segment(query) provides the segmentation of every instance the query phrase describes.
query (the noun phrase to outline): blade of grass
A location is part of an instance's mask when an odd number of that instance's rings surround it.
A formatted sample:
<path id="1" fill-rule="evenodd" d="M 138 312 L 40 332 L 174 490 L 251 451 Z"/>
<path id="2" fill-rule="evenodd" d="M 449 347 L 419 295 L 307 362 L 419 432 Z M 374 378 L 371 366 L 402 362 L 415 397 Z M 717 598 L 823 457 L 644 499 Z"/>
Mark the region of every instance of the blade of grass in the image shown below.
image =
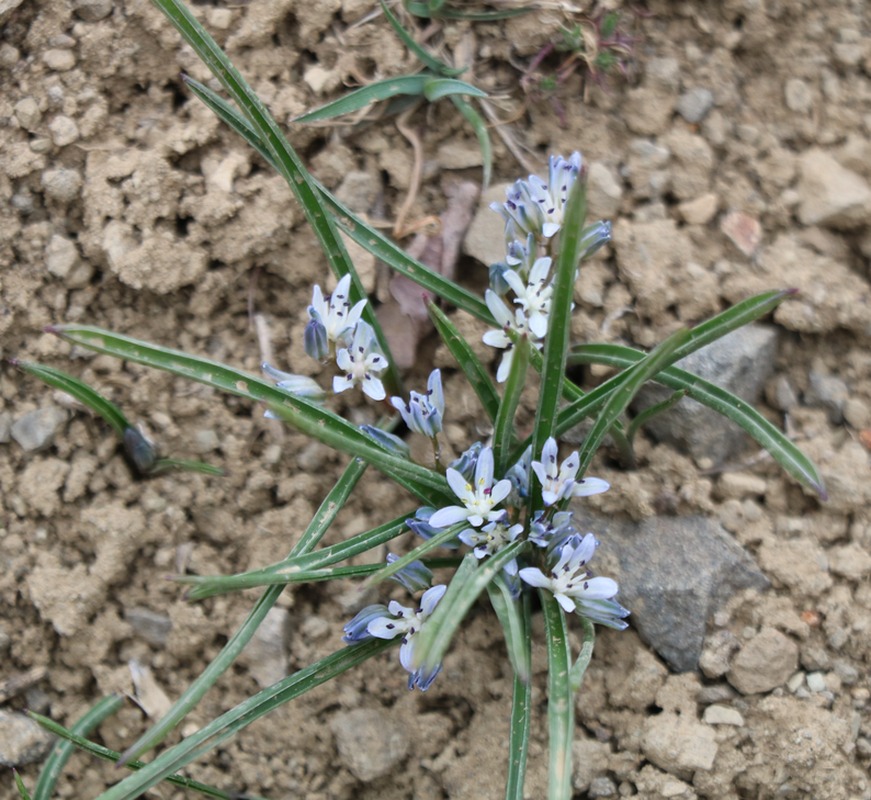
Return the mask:
<path id="1" fill-rule="evenodd" d="M 20 800 L 32 800 L 21 777 L 17 770 L 13 768 L 14 779 Z"/>
<path id="2" fill-rule="evenodd" d="M 480 400 L 481 404 L 491 423 L 495 421 L 500 403 L 499 395 L 489 373 L 480 362 L 465 337 L 462 336 L 444 312 L 433 303 L 428 303 L 429 314 L 441 339 L 448 348 L 462 370 L 469 384 Z"/>
<path id="3" fill-rule="evenodd" d="M 144 792 L 232 737 L 245 727 L 273 710 L 382 652 L 398 642 L 374 639 L 338 651 L 259 692 L 162 753 L 137 772 L 129 776 L 99 796 L 96 800 L 134 800 Z"/>
<path id="4" fill-rule="evenodd" d="M 213 73 L 245 116 L 263 144 L 272 155 L 271 163 L 283 177 L 299 202 L 308 221 L 317 238 L 333 273 L 339 278 L 347 274 L 352 275 L 351 302 L 366 297 L 365 291 L 338 233 L 331 215 L 327 213 L 311 177 L 275 120 L 223 51 L 181 0 L 152 0 L 155 4 Z M 401 380 L 387 342 L 371 304 L 367 304 L 362 316 L 374 329 L 380 346 L 388 361 L 388 370 L 385 377 L 388 384 L 398 391 L 401 387 Z"/>
<path id="5" fill-rule="evenodd" d="M 691 373 L 676 367 L 668 367 L 655 376 L 655 381 L 675 390 L 685 390 L 689 397 L 709 407 L 736 423 L 764 448 L 793 478 L 817 492 L 823 500 L 827 497 L 822 479 L 812 461 L 776 427 L 745 401 L 731 393 Z M 596 363 L 622 368 L 638 363 L 645 354 L 632 348 L 616 345 L 587 345 L 579 349 L 575 357 L 577 362 Z"/>
<path id="6" fill-rule="evenodd" d="M 51 752 L 42 767 L 33 795 L 33 800 L 50 800 L 59 777 L 70 757 L 76 749 L 75 743 L 68 740 L 54 744 Z M 124 698 L 119 695 L 112 695 L 102 699 L 73 724 L 69 730 L 73 735 L 85 738 L 98 725 L 118 711 L 124 703 Z"/>
<path id="7" fill-rule="evenodd" d="M 687 394 L 685 390 L 681 390 L 673 393 L 665 400 L 652 406 L 637 414 L 632 420 L 627 430 L 627 435 L 631 442 L 640 428 L 656 416 L 665 412 L 674 407 Z"/>
<path id="8" fill-rule="evenodd" d="M 568 800 L 571 796 L 572 748 L 574 722 L 574 708 L 571 683 L 571 656 L 568 643 L 568 634 L 565 616 L 553 594 L 545 590 L 539 590 L 545 625 L 545 635 L 548 658 L 548 703 L 549 757 L 548 800 Z"/>
<path id="9" fill-rule="evenodd" d="M 408 553 L 385 566 L 369 580 L 368 585 L 374 585 L 384 581 L 427 553 L 452 541 L 467 525 L 462 522 L 447 528 L 421 543 Z"/>
<path id="10" fill-rule="evenodd" d="M 260 378 L 218 362 L 90 326 L 62 325 L 45 329 L 71 342 L 99 352 L 139 363 L 215 387 L 222 391 L 266 404 L 273 413 L 314 438 L 340 451 L 367 460 L 430 505 L 437 505 L 449 495 L 444 477 L 434 471 L 387 452 L 363 432 L 342 418 L 304 399 L 289 393 Z"/>
<path id="11" fill-rule="evenodd" d="M 260 625 L 283 591 L 284 585 L 277 585 L 269 588 L 262 594 L 244 621 L 218 654 L 176 701 L 165 715 L 133 744 L 121 757 L 120 764 L 137 757 L 151 749 L 164 739 L 185 717 L 235 660 L 256 632 Z M 340 478 L 324 499 L 301 537 L 290 552 L 289 557 L 300 557 L 312 551 L 324 536 L 367 468 L 366 463 L 359 459 L 352 459 Z"/>
<path id="12" fill-rule="evenodd" d="M 595 643 L 595 628 L 593 623 L 586 617 L 581 617 L 581 621 L 583 629 L 583 638 L 581 647 L 578 658 L 572 666 L 570 678 L 572 692 L 578 692 L 581 686 L 588 666 L 591 660 Z"/>
<path id="13" fill-rule="evenodd" d="M 494 425 L 492 440 L 493 455 L 496 475 L 503 476 L 508 468 L 507 455 L 516 437 L 516 425 L 515 414 L 525 387 L 531 346 L 527 337 L 522 335 L 514 347 L 510 370 L 504 386 L 504 393 Z"/>
<path id="14" fill-rule="evenodd" d="M 531 724 L 531 701 L 532 689 L 527 671 L 526 677 L 515 668 L 513 686 L 508 755 L 508 765 L 505 796 L 506 800 L 523 800 Z M 526 650 L 525 661 L 531 661 L 531 638 L 530 634 L 531 622 L 529 599 L 529 593 L 523 593 L 518 616 L 522 622 L 525 634 L 521 645 Z M 493 587 L 499 581 L 498 577 L 488 588 L 491 593 L 491 602 L 493 595 Z"/>
<path id="15" fill-rule="evenodd" d="M 466 68 L 453 68 L 436 58 L 419 44 L 413 37 L 401 24 L 384 0 L 379 0 L 382 11 L 394 31 L 405 46 L 426 68 L 439 75 L 446 77 L 456 77 L 465 72 Z"/>
<path id="16" fill-rule="evenodd" d="M 521 593 L 519 598 L 514 597 L 503 575 L 498 575 L 487 587 L 490 602 L 501 624 L 506 641 L 506 648 L 515 673 L 521 680 L 528 683 L 531 675 L 531 637 L 527 603 L 529 592 Z"/>
<path id="17" fill-rule="evenodd" d="M 604 438 L 645 382 L 651 379 L 668 364 L 673 362 L 675 351 L 688 340 L 690 333 L 687 329 L 677 330 L 623 375 L 622 380 L 610 395 L 579 450 L 579 463 L 578 476 L 582 478 Z"/>
<path id="18" fill-rule="evenodd" d="M 33 712 L 28 712 L 28 716 L 49 732 L 62 738 L 74 747 L 104 760 L 111 761 L 116 761 L 119 755 L 117 752 L 92 742 L 48 718 Z M 228 793 L 192 779 L 176 775 L 171 775 L 166 778 L 167 782 L 179 787 L 192 790 L 209 797 L 217 798 L 221 800 L 237 800 L 240 795 L 236 792 Z M 140 761 L 133 761 L 126 764 L 127 768 L 135 771 L 143 769 L 147 764 Z M 264 800 L 250 795 L 245 795 L 252 800 Z"/>

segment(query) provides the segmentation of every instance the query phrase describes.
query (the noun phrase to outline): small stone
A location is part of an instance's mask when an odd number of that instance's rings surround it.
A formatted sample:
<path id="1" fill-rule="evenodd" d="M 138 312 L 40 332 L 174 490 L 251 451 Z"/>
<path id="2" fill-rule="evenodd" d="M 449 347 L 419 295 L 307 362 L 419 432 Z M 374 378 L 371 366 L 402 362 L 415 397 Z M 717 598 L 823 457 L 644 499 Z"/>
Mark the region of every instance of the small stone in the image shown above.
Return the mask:
<path id="1" fill-rule="evenodd" d="M 861 581 L 871 575 L 871 556 L 866 549 L 857 544 L 849 544 L 844 546 L 830 548 L 827 552 L 829 568 L 833 574 L 855 581 Z"/>
<path id="2" fill-rule="evenodd" d="M 745 695 L 766 692 L 784 684 L 796 670 L 798 665 L 798 646 L 789 638 L 774 628 L 766 627 L 744 645 L 733 660 L 727 679 L 738 691 Z"/>
<path id="3" fill-rule="evenodd" d="M 760 496 L 764 495 L 768 487 L 767 481 L 761 477 L 747 473 L 734 473 L 726 472 L 721 475 L 718 486 L 721 495 L 725 498 L 734 498 L 743 499 L 747 497 Z"/>
<path id="4" fill-rule="evenodd" d="M 617 787 L 612 779 L 606 776 L 601 776 L 594 779 L 591 783 L 587 796 L 591 798 L 608 798 L 617 796 Z"/>
<path id="5" fill-rule="evenodd" d="M 205 454 L 216 451 L 220 446 L 220 440 L 217 433 L 212 429 L 204 429 L 195 432 L 195 445 L 198 453 Z"/>
<path id="6" fill-rule="evenodd" d="M 609 219 L 615 217 L 618 212 L 623 193 L 623 187 L 614 172 L 601 162 L 593 162 L 589 165 L 588 188 L 588 205 L 590 217 Z"/>
<path id="7" fill-rule="evenodd" d="M 46 248 L 45 255 L 46 267 L 50 274 L 62 279 L 66 277 L 79 261 L 78 251 L 74 243 L 62 235 L 53 234 Z"/>
<path id="8" fill-rule="evenodd" d="M 801 179 L 798 186 L 799 198 L 798 218 L 803 225 L 820 225 L 841 229 L 851 229 L 866 225 L 871 211 L 871 188 L 861 176 L 845 168 L 829 154 L 815 147 L 803 154 L 799 160 Z"/>
<path id="9" fill-rule="evenodd" d="M 228 30 L 232 24 L 233 18 L 233 11 L 229 8 L 212 8 L 207 13 L 209 27 L 221 30 Z"/>
<path id="10" fill-rule="evenodd" d="M 696 198 L 680 203 L 677 208 L 678 213 L 687 224 L 704 225 L 711 221 L 717 212 L 719 200 L 716 194 L 712 193 L 706 193 Z"/>
<path id="11" fill-rule="evenodd" d="M 813 369 L 809 375 L 809 390 L 805 398 L 810 404 L 821 406 L 826 409 L 829 420 L 833 425 L 839 425 L 843 420 L 843 409 L 850 395 L 850 390 L 846 383 L 839 378 Z"/>
<path id="12" fill-rule="evenodd" d="M 335 193 L 337 198 L 352 211 L 356 213 L 369 213 L 373 206 L 379 190 L 378 180 L 371 172 L 355 170 L 346 174 Z"/>
<path id="13" fill-rule="evenodd" d="M 679 97 L 676 108 L 679 114 L 689 123 L 694 124 L 701 122 L 705 117 L 713 105 L 713 96 L 712 92 L 704 88 L 698 87 L 685 92 Z"/>
<path id="14" fill-rule="evenodd" d="M 47 406 L 27 413 L 18 418 L 11 426 L 11 436 L 27 452 L 33 452 L 41 450 L 49 446 L 60 428 L 67 421 L 67 412 L 55 406 Z"/>
<path id="15" fill-rule="evenodd" d="M 843 409 L 843 416 L 846 422 L 852 427 L 857 430 L 871 427 L 871 412 L 866 402 L 855 397 L 851 397 L 846 400 Z"/>
<path id="16" fill-rule="evenodd" d="M 66 204 L 71 202 L 78 197 L 82 186 L 82 178 L 79 170 L 68 168 L 47 169 L 42 173 L 41 182 L 46 195 L 49 199 Z"/>
<path id="17" fill-rule="evenodd" d="M 33 97 L 25 97 L 17 102 L 14 107 L 14 113 L 21 127 L 28 131 L 33 132 L 39 125 L 41 118 L 41 112 L 37 103 Z"/>
<path id="18" fill-rule="evenodd" d="M 172 621 L 167 615 L 153 611 L 147 607 L 135 606 L 125 610 L 124 614 L 126 620 L 136 634 L 147 642 L 157 647 L 164 647 L 172 627 Z"/>
<path id="19" fill-rule="evenodd" d="M 54 48 L 45 51 L 42 56 L 42 60 L 49 69 L 60 72 L 72 69 L 76 63 L 75 55 L 71 50 L 67 49 Z"/>
<path id="20" fill-rule="evenodd" d="M 74 0 L 73 5 L 74 12 L 79 19 L 88 22 L 95 22 L 103 19 L 110 15 L 114 4 L 112 0 Z"/>
<path id="21" fill-rule="evenodd" d="M 67 116 L 63 115 L 58 115 L 52 119 L 48 126 L 52 141 L 58 147 L 63 147 L 71 144 L 77 141 L 79 137 L 79 130 L 74 120 Z"/>
<path id="22" fill-rule="evenodd" d="M 504 203 L 506 199 L 506 189 L 510 188 L 511 183 L 492 185 L 481 197 L 473 219 L 467 231 L 462 244 L 463 252 L 486 266 L 505 259 L 505 222 L 501 216 L 489 207 L 491 203 Z"/>
<path id="23" fill-rule="evenodd" d="M 758 220 L 751 216 L 742 212 L 731 212 L 724 217 L 720 224 L 720 229 L 738 249 L 748 257 L 752 257 L 756 252 L 762 240 L 761 226 Z"/>
<path id="24" fill-rule="evenodd" d="M 362 708 L 336 714 L 331 721 L 330 727 L 336 739 L 339 758 L 354 776 L 366 784 L 391 772 L 407 755 L 410 737 L 394 716 L 385 710 Z"/>
<path id="25" fill-rule="evenodd" d="M 806 82 L 798 78 L 792 78 L 787 81 L 784 88 L 785 103 L 790 110 L 800 113 L 806 113 L 811 109 L 813 102 L 812 92 Z"/>
<path id="26" fill-rule="evenodd" d="M 820 672 L 812 672 L 807 674 L 806 680 L 808 688 L 811 692 L 818 693 L 825 691 L 827 688 L 824 674 Z"/>
<path id="27" fill-rule="evenodd" d="M 710 770 L 714 763 L 718 748 L 714 729 L 686 716 L 668 712 L 651 717 L 645 721 L 641 744 L 642 752 L 654 764 L 662 769 L 683 779 L 690 779 L 694 770 Z"/>
<path id="28" fill-rule="evenodd" d="M 21 57 L 19 50 L 7 42 L 3 42 L 0 46 L 0 66 L 8 69 L 16 65 L 19 61 Z"/>
<path id="29" fill-rule="evenodd" d="M 724 705 L 715 704 L 707 707 L 704 712 L 702 718 L 705 723 L 711 725 L 728 725 L 738 727 L 744 726 L 745 722 L 744 718 L 738 710 Z"/>
<path id="30" fill-rule="evenodd" d="M 22 714 L 12 713 L 0 710 L 0 765 L 11 768 L 41 761 L 48 753 L 54 741 L 54 737 L 46 731 L 34 721 Z"/>
<path id="31" fill-rule="evenodd" d="M 335 71 L 327 69 L 319 65 L 314 65 L 304 71 L 303 79 L 315 95 L 321 95 L 331 90 L 337 81 L 337 77 Z"/>

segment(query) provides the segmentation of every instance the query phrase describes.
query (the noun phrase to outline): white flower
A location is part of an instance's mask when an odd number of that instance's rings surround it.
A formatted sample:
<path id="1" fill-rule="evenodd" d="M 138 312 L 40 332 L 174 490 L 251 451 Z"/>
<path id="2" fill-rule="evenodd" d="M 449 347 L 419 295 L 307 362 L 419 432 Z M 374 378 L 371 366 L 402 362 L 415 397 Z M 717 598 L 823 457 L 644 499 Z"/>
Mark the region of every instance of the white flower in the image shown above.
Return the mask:
<path id="1" fill-rule="evenodd" d="M 276 386 L 295 395 L 320 403 L 326 398 L 326 393 L 315 380 L 309 377 L 281 371 L 263 361 L 261 368 L 263 372 L 276 382 Z"/>
<path id="2" fill-rule="evenodd" d="M 577 451 L 573 451 L 557 469 L 558 448 L 556 440 L 551 436 L 542 447 L 542 461 L 534 461 L 530 464 L 542 487 L 542 500 L 546 506 L 551 506 L 567 497 L 578 496 L 587 496 L 604 492 L 610 488 L 606 481 L 591 477 L 576 481 L 579 464 L 579 457 Z"/>
<path id="3" fill-rule="evenodd" d="M 449 506 L 438 510 L 430 517 L 429 524 L 437 528 L 444 528 L 466 519 L 469 525 L 478 528 L 486 521 L 491 522 L 500 518 L 505 511 L 493 509 L 510 493 L 513 484 L 508 480 L 504 479 L 493 485 L 494 467 L 492 448 L 486 447 L 481 450 L 475 466 L 474 486 L 456 469 L 448 468 L 446 474 L 448 483 L 455 495 L 463 502 L 464 506 Z"/>
<path id="4" fill-rule="evenodd" d="M 416 686 L 425 691 L 435 678 L 441 668 L 440 664 L 433 669 L 425 672 L 414 666 L 413 652 L 415 635 L 420 632 L 427 619 L 432 613 L 447 589 L 447 585 L 441 584 L 432 587 L 423 593 L 418 609 L 403 606 L 396 601 L 391 601 L 387 607 L 387 614 L 371 618 L 366 627 L 368 634 L 376 638 L 391 639 L 402 635 L 402 644 L 399 652 L 401 665 L 410 673 L 409 684 L 410 690 Z"/>
<path id="5" fill-rule="evenodd" d="M 361 320 L 356 326 L 353 339 L 350 346 L 339 350 L 337 354 L 337 364 L 344 374 L 333 378 L 333 391 L 337 394 L 359 384 L 367 396 L 376 401 L 383 400 L 387 395 L 381 380 L 377 377 L 388 365 L 386 358 L 378 351 L 373 328 Z"/>
<path id="6" fill-rule="evenodd" d="M 312 302 L 308 309 L 310 320 L 304 332 L 304 344 L 307 353 L 318 361 L 324 359 L 330 351 L 330 345 L 346 344 L 359 320 L 367 301 L 363 299 L 351 307 L 349 297 L 351 274 L 346 274 L 338 283 L 332 295 L 325 299 L 318 284 L 314 286 Z"/>
<path id="7" fill-rule="evenodd" d="M 530 329 L 523 309 L 515 309 L 514 314 L 494 291 L 487 289 L 485 293 L 485 302 L 501 328 L 488 330 L 482 337 L 483 342 L 488 345 L 505 351 L 497 371 L 497 382 L 503 382 L 507 379 L 513 359 L 514 349 L 514 342 L 506 331 L 513 330 L 519 335 L 527 335 L 532 343 L 539 350 L 544 345 Z"/>
<path id="8" fill-rule="evenodd" d="M 559 559 L 550 570 L 550 576 L 546 575 L 538 567 L 527 567 L 519 571 L 520 578 L 529 585 L 550 590 L 563 609 L 570 614 L 586 601 L 611 600 L 619 590 L 618 584 L 613 579 L 605 577 L 592 577 L 586 566 L 593 555 L 598 544 L 593 534 L 589 533 L 582 538 L 573 537 L 559 549 Z"/>
<path id="9" fill-rule="evenodd" d="M 495 554 L 518 538 L 523 531 L 523 525 L 517 524 L 509 527 L 504 519 L 499 519 L 486 525 L 480 530 L 469 528 L 460 533 L 458 538 L 465 544 L 473 548 L 474 555 L 479 560 Z M 504 566 L 509 575 L 516 575 L 518 570 L 516 558 Z"/>
<path id="10" fill-rule="evenodd" d="M 552 259 L 548 257 L 542 257 L 535 261 L 525 283 L 520 274 L 512 270 L 508 270 L 501 277 L 516 295 L 515 303 L 519 305 L 525 313 L 529 330 L 538 338 L 544 337 L 546 333 L 553 289 L 548 280 Z"/>

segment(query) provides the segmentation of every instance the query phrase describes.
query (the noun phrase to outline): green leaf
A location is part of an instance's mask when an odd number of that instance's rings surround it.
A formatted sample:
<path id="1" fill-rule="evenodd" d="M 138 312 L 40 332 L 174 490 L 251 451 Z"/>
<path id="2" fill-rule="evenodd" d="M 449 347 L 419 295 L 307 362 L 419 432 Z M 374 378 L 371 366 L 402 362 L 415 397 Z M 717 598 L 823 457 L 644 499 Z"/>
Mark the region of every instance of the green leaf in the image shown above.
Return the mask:
<path id="1" fill-rule="evenodd" d="M 473 553 L 467 554 L 451 579 L 447 590 L 431 616 L 418 634 L 413 652 L 414 666 L 427 672 L 433 670 L 441 662 L 449 644 L 475 600 L 498 575 L 504 566 L 519 555 L 526 546 L 526 541 L 516 541 L 484 560 L 479 562 Z"/>
<path id="2" fill-rule="evenodd" d="M 515 673 L 523 682 L 528 683 L 531 675 L 531 636 L 528 604 L 529 592 L 522 592 L 519 598 L 515 598 L 503 576 L 499 574 L 487 587 L 490 602 L 500 622 L 505 636 L 508 655 Z"/>
<path id="3" fill-rule="evenodd" d="M 48 718 L 33 712 L 28 712 L 28 716 L 46 730 L 70 743 L 75 747 L 96 757 L 109 761 L 117 761 L 119 753 L 92 742 Z M 203 794 L 203 795 L 221 800 L 237 800 L 239 794 L 235 792 L 229 793 L 188 778 L 176 775 L 166 777 L 168 783 Z M 132 761 L 124 765 L 131 770 L 140 770 L 147 765 L 140 761 Z M 245 795 L 252 800 L 264 800 L 255 796 Z"/>
<path id="4" fill-rule="evenodd" d="M 709 407 L 735 422 L 762 446 L 794 478 L 818 493 L 823 500 L 827 497 L 822 479 L 812 461 L 777 428 L 745 401 L 731 393 L 691 373 L 676 367 L 670 367 L 659 372 L 655 377 L 655 381 L 675 390 L 685 390 L 689 397 Z M 576 349 L 575 360 L 579 363 L 597 363 L 622 368 L 638 363 L 645 355 L 640 351 L 617 345 L 586 345 Z"/>
<path id="5" fill-rule="evenodd" d="M 531 346 L 527 336 L 520 336 L 514 347 L 510 370 L 505 382 L 504 393 L 494 425 L 492 444 L 495 470 L 495 475 L 503 476 L 508 468 L 507 457 L 510 449 L 516 439 L 516 424 L 515 415 L 525 386 Z"/>
<path id="6" fill-rule="evenodd" d="M 424 66 L 439 75 L 446 77 L 456 77 L 465 72 L 465 68 L 453 68 L 433 56 L 430 52 L 423 48 L 401 24 L 384 0 L 379 0 L 383 13 L 397 35 L 408 50 L 413 53 Z"/>
<path id="7" fill-rule="evenodd" d="M 13 773 L 16 786 L 20 800 L 32 800 L 21 777 L 17 770 L 13 768 Z"/>
<path id="8" fill-rule="evenodd" d="M 204 694 L 216 683 L 220 676 L 235 660 L 253 636 L 283 591 L 284 585 L 272 586 L 264 592 L 243 622 L 219 653 L 184 692 L 160 721 L 139 738 L 121 757 L 120 764 L 139 756 L 154 747 L 172 731 L 197 704 Z M 368 466 L 361 459 L 352 459 L 340 478 L 324 499 L 303 534 L 290 552 L 289 557 L 300 557 L 313 550 L 324 536 Z"/>
<path id="9" fill-rule="evenodd" d="M 523 592 L 519 603 L 512 602 L 520 623 L 523 639 L 514 646 L 524 652 L 521 658 L 517 652 L 513 661 L 515 672 L 513 684 L 512 703 L 505 796 L 506 800 L 523 800 L 531 724 L 531 706 L 532 688 L 529 679 L 529 673 L 531 658 L 531 634 L 530 593 Z M 492 603 L 495 588 L 501 580 L 501 576 L 488 586 Z M 506 622 L 497 610 L 508 639 L 508 627 L 515 627 L 512 622 L 506 628 Z M 526 662 L 525 673 L 518 670 L 515 661 Z"/>
<path id="10" fill-rule="evenodd" d="M 574 727 L 574 708 L 571 681 L 571 656 L 568 643 L 568 632 L 564 613 L 551 592 L 540 588 L 539 592 L 544 618 L 548 660 L 548 700 L 549 760 L 548 800 L 568 800 L 571 796 L 572 746 Z"/>
<path id="11" fill-rule="evenodd" d="M 499 409 L 500 398 L 489 372 L 483 366 L 467 341 L 444 313 L 431 301 L 426 307 L 439 335 L 459 365 L 471 387 L 478 397 L 490 423 L 494 422 Z"/>
<path id="12" fill-rule="evenodd" d="M 629 426 L 627 431 L 627 435 L 631 441 L 639 429 L 653 418 L 673 408 L 687 394 L 685 390 L 681 390 L 673 393 L 665 400 L 654 405 L 642 411 L 635 416 Z"/>
<path id="13" fill-rule="evenodd" d="M 295 396 L 254 375 L 229 367 L 219 362 L 146 342 L 91 326 L 60 325 L 48 329 L 66 340 L 93 350 L 136 362 L 205 384 L 229 393 L 266 404 L 274 414 L 321 442 L 372 464 L 430 505 L 437 505 L 449 495 L 444 476 L 384 450 L 369 436 L 342 418 L 301 397 Z"/>
<path id="14" fill-rule="evenodd" d="M 629 370 L 622 375 L 620 383 L 614 388 L 579 450 L 579 463 L 578 476 L 582 478 L 604 438 L 643 385 L 674 360 L 675 351 L 689 339 L 690 331 L 683 329 L 675 332 Z"/>
<path id="15" fill-rule="evenodd" d="M 530 6 L 518 8 L 510 8 L 499 10 L 462 11 L 444 7 L 444 3 L 421 2 L 413 0 L 407 0 L 404 4 L 407 10 L 416 16 L 427 19 L 463 20 L 470 22 L 492 22 L 516 17 L 534 10 L 534 6 Z"/>
<path id="16" fill-rule="evenodd" d="M 43 764 L 33 795 L 33 800 L 50 800 L 59 777 L 65 765 L 76 748 L 74 741 L 65 740 L 55 744 L 50 754 Z M 102 699 L 73 724 L 69 732 L 78 737 L 86 737 L 95 727 L 114 714 L 121 708 L 125 699 L 119 695 L 112 695 Z"/>
<path id="17" fill-rule="evenodd" d="M 591 660 L 594 648 L 595 640 L 595 629 L 594 625 L 588 618 L 581 616 L 581 621 L 584 633 L 581 647 L 578 658 L 572 666 L 570 678 L 572 692 L 577 693 L 580 689 L 588 666 Z"/>
<path id="18" fill-rule="evenodd" d="M 373 585 L 382 582 L 424 555 L 435 549 L 451 542 L 467 525 L 463 523 L 459 523 L 443 530 L 421 543 L 412 550 L 392 563 L 385 566 L 369 580 L 369 584 Z"/>

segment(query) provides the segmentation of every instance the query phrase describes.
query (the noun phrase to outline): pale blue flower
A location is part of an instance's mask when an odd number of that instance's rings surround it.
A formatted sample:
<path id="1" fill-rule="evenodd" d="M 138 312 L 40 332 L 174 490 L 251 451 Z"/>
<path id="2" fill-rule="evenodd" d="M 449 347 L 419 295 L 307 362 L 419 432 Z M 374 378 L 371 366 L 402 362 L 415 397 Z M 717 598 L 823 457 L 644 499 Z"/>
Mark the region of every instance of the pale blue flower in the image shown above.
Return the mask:
<path id="1" fill-rule="evenodd" d="M 543 511 L 536 511 L 533 516 L 528 540 L 537 546 L 543 548 L 547 548 L 549 552 L 563 545 L 569 537 L 580 535 L 574 524 L 572 511 L 559 511 L 550 516 Z"/>
<path id="2" fill-rule="evenodd" d="M 502 518 L 489 523 L 479 530 L 474 528 L 468 528 L 460 533 L 458 538 L 465 544 L 473 548 L 473 553 L 478 560 L 494 555 L 508 545 L 516 541 L 524 529 L 522 524 L 508 525 L 507 516 L 503 514 Z M 505 567 L 505 571 L 510 575 L 516 575 L 518 570 L 516 559 L 512 559 Z"/>
<path id="3" fill-rule="evenodd" d="M 543 257 L 536 260 L 528 274 L 525 278 L 513 270 L 506 271 L 502 277 L 505 282 L 515 294 L 514 303 L 520 306 L 524 312 L 527 326 L 533 335 L 539 338 L 543 338 L 547 332 L 548 316 L 550 311 L 553 289 L 549 280 L 552 261 L 551 257 Z"/>
<path id="4" fill-rule="evenodd" d="M 414 560 L 390 576 L 390 579 L 400 584 L 411 593 L 428 589 L 432 586 L 433 574 L 431 570 L 420 560 Z M 391 564 L 398 560 L 399 556 L 389 552 L 386 559 L 387 564 Z"/>
<path id="5" fill-rule="evenodd" d="M 338 283 L 335 290 L 328 298 L 324 297 L 319 285 L 314 285 L 312 302 L 308 309 L 310 320 L 304 332 L 304 344 L 307 354 L 319 361 L 327 357 L 331 351 L 331 347 L 347 344 L 360 318 L 367 301 L 363 299 L 351 307 L 349 297 L 351 278 L 350 274 L 346 274 Z"/>
<path id="6" fill-rule="evenodd" d="M 424 691 L 431 685 L 441 668 L 441 664 L 430 670 L 424 672 L 422 668 L 414 666 L 414 638 L 420 631 L 445 593 L 448 586 L 441 584 L 432 587 L 423 593 L 418 609 L 404 606 L 394 600 L 387 605 L 386 614 L 374 616 L 369 613 L 366 631 L 370 636 L 382 639 L 391 639 L 401 636 L 402 642 L 399 655 L 401 664 L 410 674 L 408 685 L 409 689 L 417 687 Z M 346 631 L 355 623 L 353 619 L 346 627 Z M 361 615 L 368 609 L 364 609 L 357 616 Z"/>
<path id="7" fill-rule="evenodd" d="M 529 495 L 530 483 L 531 446 L 528 446 L 519 460 L 507 471 L 505 477 L 512 482 L 512 490 L 507 500 L 509 506 L 519 507 L 525 504 L 525 502 Z"/>
<path id="8" fill-rule="evenodd" d="M 543 342 L 530 330 L 527 317 L 522 309 L 518 308 L 513 313 L 497 294 L 488 288 L 485 293 L 485 301 L 500 328 L 488 330 L 482 337 L 483 342 L 488 345 L 505 351 L 497 371 L 497 382 L 503 382 L 507 379 L 513 359 L 514 349 L 514 342 L 506 331 L 513 330 L 519 335 L 526 335 L 534 346 L 538 349 L 542 348 Z"/>
<path id="9" fill-rule="evenodd" d="M 551 156 L 549 160 L 548 182 L 532 174 L 526 181 L 518 179 L 508 191 L 506 203 L 491 203 L 491 208 L 501 215 L 506 222 L 506 228 L 511 227 L 512 238 L 517 238 L 517 230 L 524 235 L 532 234 L 536 238 L 549 239 L 562 228 L 565 205 L 572 187 L 581 173 L 582 159 L 580 153 L 576 152 L 567 160 L 559 156 Z"/>
<path id="10" fill-rule="evenodd" d="M 565 498 L 575 496 L 587 496 L 604 492 L 610 488 L 607 482 L 598 478 L 589 477 L 576 482 L 576 478 L 579 467 L 579 457 L 577 451 L 573 451 L 557 468 L 558 449 L 556 440 L 550 436 L 543 447 L 541 461 L 534 461 L 530 464 L 542 487 L 542 500 L 546 506 L 551 506 Z"/>
<path id="11" fill-rule="evenodd" d="M 264 361 L 260 367 L 266 375 L 275 382 L 276 386 L 294 395 L 320 403 L 327 397 L 326 393 L 315 380 L 307 376 L 284 372 L 273 367 Z"/>
<path id="12" fill-rule="evenodd" d="M 447 468 L 446 479 L 453 492 L 463 502 L 463 506 L 449 506 L 438 510 L 430 517 L 429 524 L 437 528 L 444 528 L 464 520 L 474 527 L 480 527 L 485 521 L 490 522 L 499 519 L 504 512 L 495 509 L 507 496 L 511 490 L 511 482 L 505 479 L 498 481 L 494 486 L 494 465 L 492 449 L 484 446 L 477 460 L 473 484 L 468 482 L 462 473 L 452 468 Z"/>
<path id="13" fill-rule="evenodd" d="M 614 579 L 603 577 L 594 577 L 586 567 L 595 552 L 598 543 L 592 533 L 588 534 L 582 538 L 578 536 L 572 537 L 554 554 L 559 557 L 546 574 L 538 567 L 526 567 L 519 571 L 520 578 L 529 585 L 549 590 L 563 609 L 569 613 L 576 611 L 584 617 L 586 609 L 590 610 L 590 617 L 602 621 L 604 608 L 601 601 L 611 601 L 620 588 Z M 626 611 L 615 602 L 610 607 L 616 617 L 622 617 L 618 610 Z M 619 623 L 614 619 L 615 627 L 625 627 L 625 623 Z"/>
<path id="14" fill-rule="evenodd" d="M 410 392 L 410 399 L 407 405 L 400 397 L 391 397 L 390 402 L 399 412 L 408 428 L 413 431 L 432 438 L 441 432 L 445 405 L 441 379 L 440 370 L 436 369 L 431 372 L 427 385 L 427 391 L 424 395 L 414 391 Z"/>
<path id="15" fill-rule="evenodd" d="M 410 459 L 410 449 L 407 443 L 399 437 L 380 428 L 370 425 L 362 425 L 359 429 L 375 440 L 380 447 L 388 452 L 406 459 Z"/>
<path id="16" fill-rule="evenodd" d="M 388 365 L 387 359 L 377 348 L 377 343 L 373 328 L 364 321 L 359 321 L 356 325 L 352 342 L 349 347 L 340 349 L 337 354 L 337 365 L 344 374 L 333 377 L 333 391 L 338 394 L 359 384 L 367 396 L 377 401 L 383 400 L 387 395 L 381 380 L 377 377 Z"/>
<path id="17" fill-rule="evenodd" d="M 590 256 L 603 246 L 611 241 L 612 235 L 612 226 L 610 221 L 600 220 L 587 227 L 583 230 L 579 249 L 581 254 L 580 259 L 582 260 Z"/>

